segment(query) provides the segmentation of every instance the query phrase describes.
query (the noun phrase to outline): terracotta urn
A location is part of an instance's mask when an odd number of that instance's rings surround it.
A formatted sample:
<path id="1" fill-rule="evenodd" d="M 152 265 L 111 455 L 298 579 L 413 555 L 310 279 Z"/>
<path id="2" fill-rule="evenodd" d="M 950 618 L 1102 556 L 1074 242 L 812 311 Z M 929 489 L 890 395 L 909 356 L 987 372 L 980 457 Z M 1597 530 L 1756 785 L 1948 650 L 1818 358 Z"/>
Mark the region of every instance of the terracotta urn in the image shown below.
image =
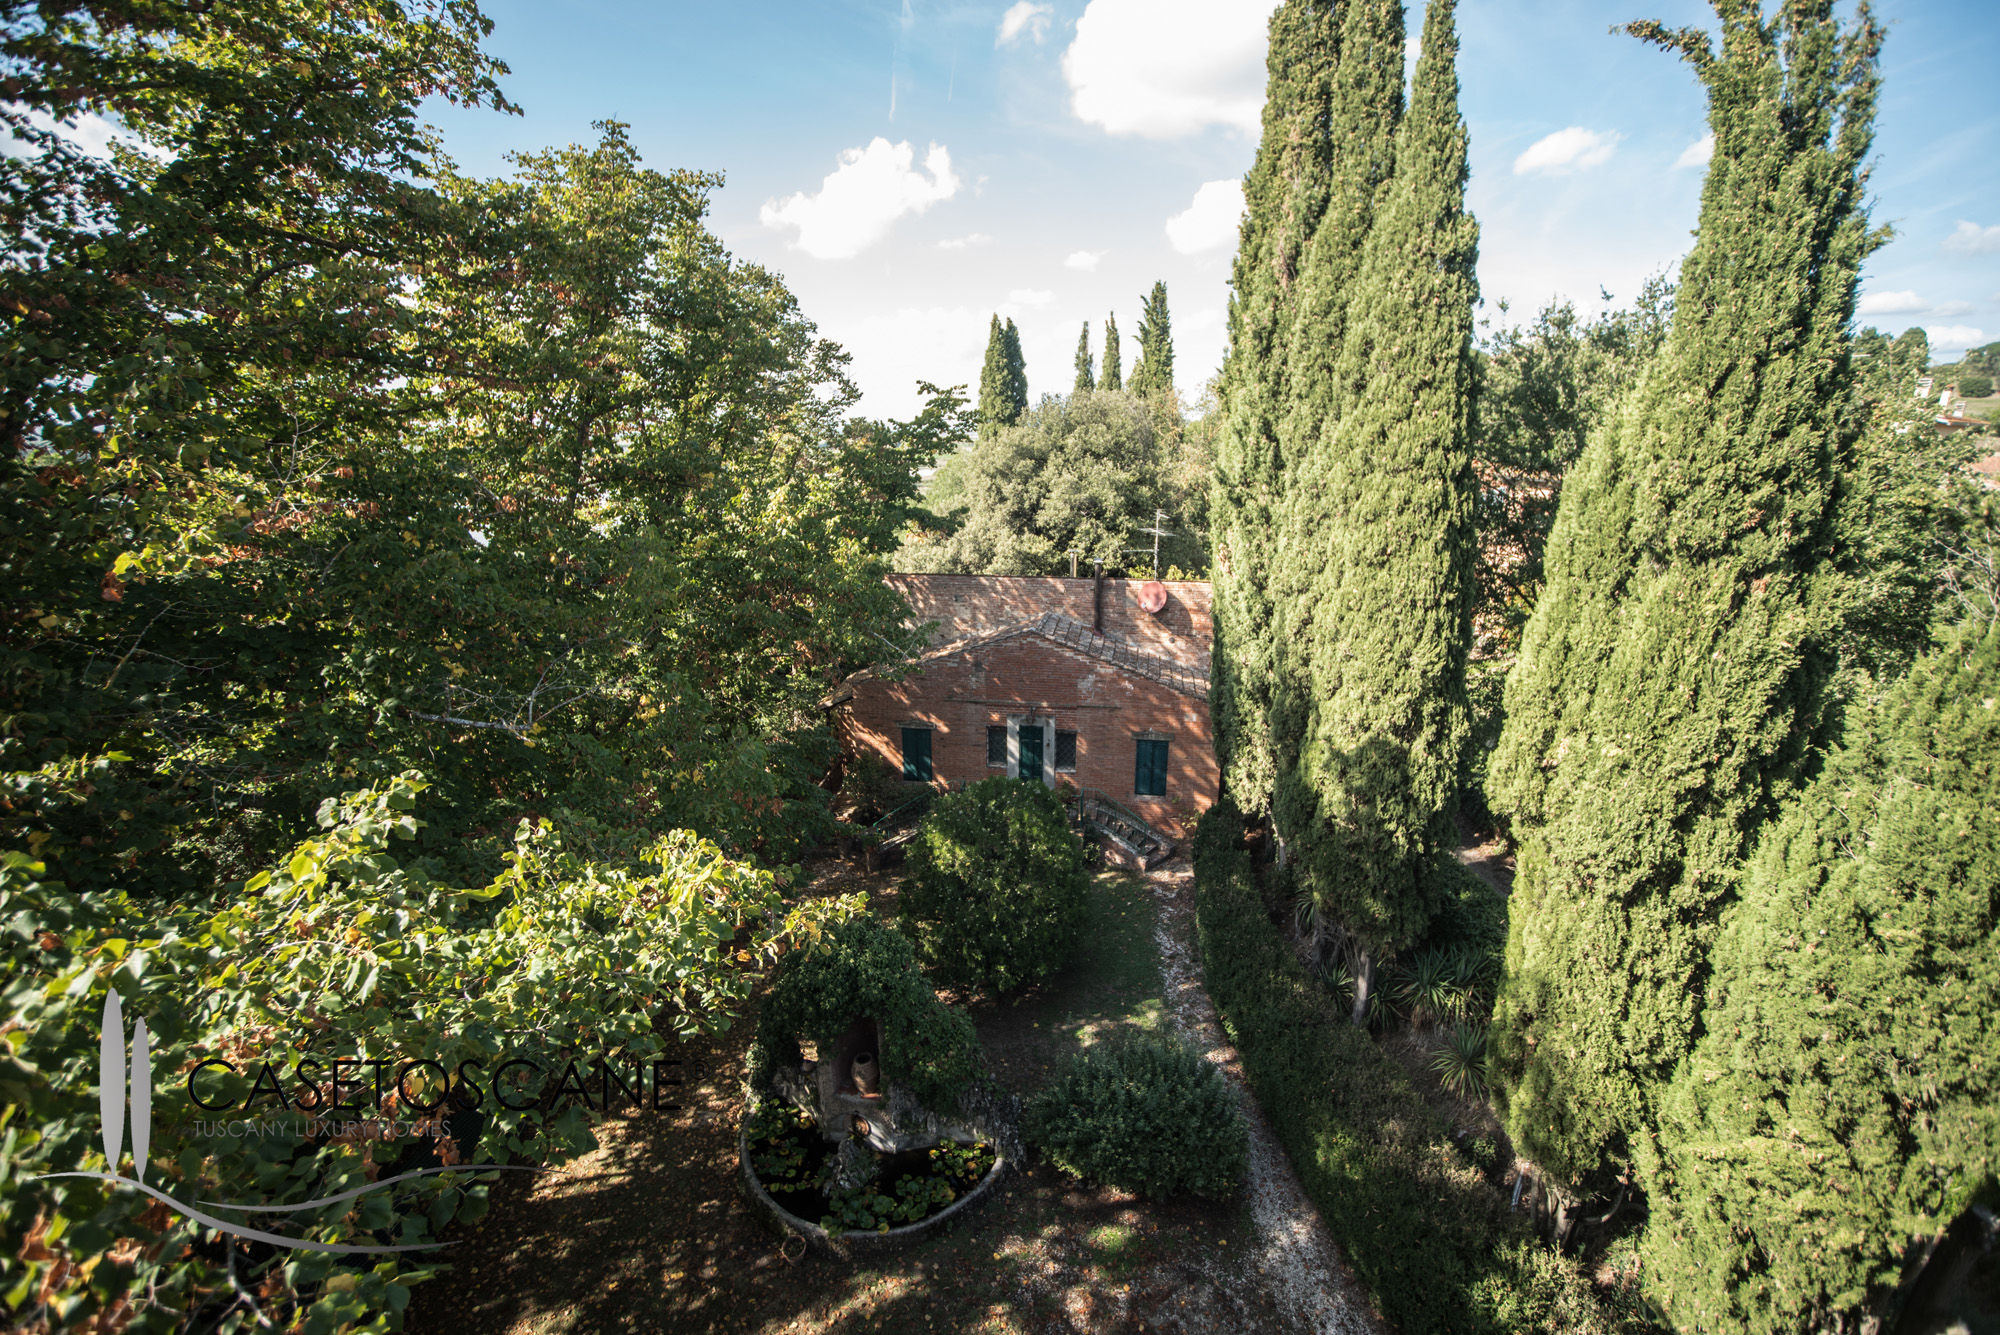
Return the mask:
<path id="1" fill-rule="evenodd" d="M 879 1088 L 879 1069 L 875 1055 L 870 1052 L 861 1052 L 854 1057 L 851 1067 L 851 1074 L 856 1089 L 863 1095 L 875 1095 Z"/>

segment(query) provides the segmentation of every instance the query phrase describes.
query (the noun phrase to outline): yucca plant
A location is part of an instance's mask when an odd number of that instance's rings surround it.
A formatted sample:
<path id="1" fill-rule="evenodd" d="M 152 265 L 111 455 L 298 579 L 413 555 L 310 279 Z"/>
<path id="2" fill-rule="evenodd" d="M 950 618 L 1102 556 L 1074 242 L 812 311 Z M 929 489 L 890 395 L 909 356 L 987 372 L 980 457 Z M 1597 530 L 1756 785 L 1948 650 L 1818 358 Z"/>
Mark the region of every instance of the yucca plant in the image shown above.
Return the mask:
<path id="1" fill-rule="evenodd" d="M 1456 953 L 1434 949 L 1419 955 L 1401 975 L 1395 989 L 1395 996 L 1401 1010 L 1409 1016 L 1412 1023 L 1420 1025 L 1441 1022 L 1445 1017 L 1461 1015 L 1465 1000 L 1464 992 L 1459 980 Z"/>
<path id="2" fill-rule="evenodd" d="M 1454 1025 L 1443 1046 L 1433 1057 L 1431 1067 L 1447 1089 L 1458 1098 L 1482 1098 L 1486 1088 L 1487 1031 L 1483 1025 L 1462 1021 Z"/>
<path id="3" fill-rule="evenodd" d="M 1326 991 L 1344 1007 L 1351 1008 L 1355 985 L 1353 975 L 1344 959 L 1334 955 L 1316 967 L 1314 973 Z M 1378 1028 L 1387 1023 L 1393 1014 L 1386 999 L 1393 989 L 1388 978 L 1383 978 L 1369 998 L 1369 1026 Z"/>
<path id="4" fill-rule="evenodd" d="M 1469 944 L 1460 944 L 1449 953 L 1448 970 L 1452 983 L 1458 994 L 1452 1014 L 1458 1019 L 1483 1018 L 1490 1014 L 1492 1003 L 1492 984 L 1497 973 L 1497 963 L 1491 955 Z"/>

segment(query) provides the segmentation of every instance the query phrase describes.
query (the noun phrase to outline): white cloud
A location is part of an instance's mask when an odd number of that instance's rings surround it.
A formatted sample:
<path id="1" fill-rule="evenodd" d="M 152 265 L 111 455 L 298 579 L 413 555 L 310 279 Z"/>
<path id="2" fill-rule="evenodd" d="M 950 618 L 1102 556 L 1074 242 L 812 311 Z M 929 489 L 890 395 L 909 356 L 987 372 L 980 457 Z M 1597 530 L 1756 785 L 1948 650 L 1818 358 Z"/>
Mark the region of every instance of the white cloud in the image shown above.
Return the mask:
<path id="1" fill-rule="evenodd" d="M 1009 302 L 1020 307 L 1035 308 L 1047 305 L 1054 300 L 1055 294 L 1051 291 L 1021 288 L 1009 290 Z"/>
<path id="2" fill-rule="evenodd" d="M 913 151 L 909 142 L 892 145 L 879 135 L 864 148 L 843 150 L 839 167 L 825 178 L 818 194 L 797 193 L 782 201 L 770 200 L 760 210 L 760 220 L 769 228 L 797 227 L 796 247 L 817 258 L 848 258 L 882 238 L 896 219 L 908 213 L 919 213 L 955 194 L 962 182 L 952 171 L 948 150 L 943 145 L 931 144 L 923 166 L 929 177 L 912 169 Z"/>
<path id="3" fill-rule="evenodd" d="M 937 244 L 938 248 L 950 250 L 963 249 L 973 246 L 989 243 L 993 238 L 987 234 L 973 232 L 962 237 L 940 240 Z"/>
<path id="4" fill-rule="evenodd" d="M 1925 326 L 1929 343 L 1934 351 L 1948 349 L 1963 350 L 1985 342 L 1985 332 L 1978 328 L 1959 325 Z"/>
<path id="5" fill-rule="evenodd" d="M 1076 36 L 1061 61 L 1076 116 L 1113 134 L 1168 139 L 1191 135 L 1210 125 L 1223 125 L 1249 133 L 1257 132 L 1264 95 L 1267 19 L 1277 0 L 1092 0 L 1076 25 Z"/>
<path id="6" fill-rule="evenodd" d="M 857 410 L 871 417 L 908 417 L 920 409 L 922 402 L 915 388 L 919 378 L 943 385 L 966 385 L 976 393 L 992 308 L 944 307 L 915 308 L 906 307 L 849 321 L 821 322 L 822 335 L 836 340 L 852 355 L 851 376 L 866 392 Z"/>
<path id="7" fill-rule="evenodd" d="M 1094 272 L 1106 252 L 1096 252 L 1085 250 L 1079 250 L 1070 254 L 1064 261 L 1064 267 L 1084 272 Z"/>
<path id="8" fill-rule="evenodd" d="M 1960 300 L 1941 303 L 1930 303 L 1912 289 L 1863 295 L 1857 306 L 1857 315 L 1862 317 L 1900 315 L 1924 315 L 1943 320 L 1956 319 L 1972 313 L 1976 309 L 1973 303 Z"/>
<path id="9" fill-rule="evenodd" d="M 1949 253 L 1970 256 L 2000 254 L 2000 225 L 1982 227 L 1970 221 L 1960 220 L 1952 234 L 1942 244 L 1942 249 Z"/>
<path id="10" fill-rule="evenodd" d="M 1927 313 L 1930 309 L 1930 304 L 1914 291 L 1905 290 L 1896 292 L 1872 293 L 1863 297 L 1857 306 L 1857 314 L 1863 316 Z"/>
<path id="11" fill-rule="evenodd" d="M 1183 254 L 1193 254 L 1236 241 L 1245 206 L 1240 180 L 1226 179 L 1204 183 L 1196 192 L 1188 209 L 1167 219 L 1164 229 L 1173 248 Z"/>
<path id="12" fill-rule="evenodd" d="M 1714 135 L 1710 133 L 1691 144 L 1680 154 L 1673 164 L 1674 169 L 1680 169 L 1704 166 L 1712 160 L 1714 146 Z"/>
<path id="13" fill-rule="evenodd" d="M 1623 135 L 1617 131 L 1597 132 L 1574 126 L 1553 133 L 1537 141 L 1515 159 L 1513 169 L 1515 176 L 1536 173 L 1558 175 L 1594 168 L 1609 160 Z"/>
<path id="14" fill-rule="evenodd" d="M 1011 44 L 1020 38 L 1025 31 L 1037 45 L 1045 40 L 1053 11 L 1050 5 L 1033 3 L 1029 0 L 1019 0 L 1003 14 L 997 33 L 995 47 Z"/>

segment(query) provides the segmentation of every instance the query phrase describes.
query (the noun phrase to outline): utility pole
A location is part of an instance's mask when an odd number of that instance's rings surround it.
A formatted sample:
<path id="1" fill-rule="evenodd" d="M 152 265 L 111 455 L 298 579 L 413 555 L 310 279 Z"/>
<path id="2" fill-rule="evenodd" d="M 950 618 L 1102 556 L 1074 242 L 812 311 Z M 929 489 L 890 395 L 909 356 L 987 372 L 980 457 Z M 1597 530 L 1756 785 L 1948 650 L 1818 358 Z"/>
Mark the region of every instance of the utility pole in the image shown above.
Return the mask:
<path id="1" fill-rule="evenodd" d="M 1179 536 L 1163 528 L 1164 521 L 1166 517 L 1164 510 L 1156 510 L 1154 527 L 1138 531 L 1153 535 L 1152 556 L 1152 572 L 1155 579 L 1159 578 L 1159 544 L 1162 537 Z"/>

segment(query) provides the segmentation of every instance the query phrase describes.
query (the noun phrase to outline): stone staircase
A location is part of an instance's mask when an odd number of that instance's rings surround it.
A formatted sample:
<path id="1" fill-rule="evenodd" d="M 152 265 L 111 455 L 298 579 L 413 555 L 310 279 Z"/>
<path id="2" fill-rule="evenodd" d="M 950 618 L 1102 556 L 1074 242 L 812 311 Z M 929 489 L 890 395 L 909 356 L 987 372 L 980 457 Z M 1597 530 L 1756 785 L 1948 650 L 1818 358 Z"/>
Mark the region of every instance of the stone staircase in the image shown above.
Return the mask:
<path id="1" fill-rule="evenodd" d="M 1151 827 L 1144 819 L 1097 789 L 1081 789 L 1076 806 L 1077 821 L 1085 830 L 1097 832 L 1107 840 L 1113 860 L 1134 865 L 1141 870 L 1148 870 L 1166 860 L 1173 851 L 1173 842 Z"/>

